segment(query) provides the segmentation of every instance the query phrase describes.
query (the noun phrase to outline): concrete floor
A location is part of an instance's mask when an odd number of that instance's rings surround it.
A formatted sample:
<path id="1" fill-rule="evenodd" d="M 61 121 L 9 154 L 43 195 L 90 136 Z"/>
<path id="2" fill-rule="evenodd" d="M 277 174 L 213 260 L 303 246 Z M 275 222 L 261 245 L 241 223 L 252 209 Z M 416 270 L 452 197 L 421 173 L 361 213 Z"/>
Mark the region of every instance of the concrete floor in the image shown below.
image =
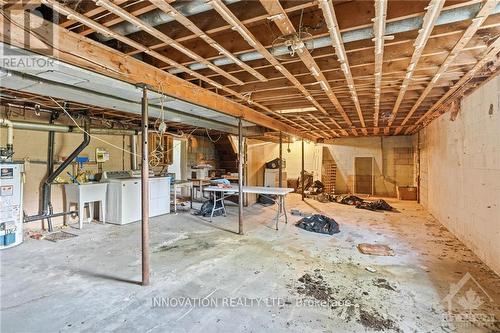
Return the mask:
<path id="1" fill-rule="evenodd" d="M 443 321 L 448 305 L 442 300 L 450 291 L 451 283 L 457 283 L 468 271 L 491 298 L 469 280 L 462 289 L 477 291 L 467 295 L 469 314 L 482 313 L 499 317 L 500 279 L 416 203 L 388 200 L 400 213 L 371 212 L 334 203 L 302 202 L 296 194 L 288 197 L 288 208 L 298 208 L 308 212 L 323 212 L 339 221 L 341 232 L 332 236 L 312 233 L 296 228 L 293 223 L 301 217 L 292 216 L 288 224 L 281 223 L 279 232 L 273 229 L 274 207 L 251 206 L 245 209 L 245 236 L 236 235 L 237 207 L 230 207 L 228 217 L 217 217 L 212 224 L 185 213 L 154 218 L 151 222 L 152 284 L 146 288 L 135 283 L 140 280 L 140 223 L 125 226 L 86 224 L 83 230 L 65 229 L 80 236 L 55 243 L 45 240 L 28 239 L 20 246 L 1 253 L 1 332 L 52 332 L 69 330 L 92 332 L 115 331 L 170 332 L 261 332 L 265 331 L 320 332 L 400 331 L 405 332 L 477 332 L 500 330 L 499 324 L 481 319 L 471 324 Z M 297 293 L 303 285 L 298 279 L 306 273 L 323 281 L 321 285 L 332 290 L 328 303 Z M 394 256 L 372 256 L 359 253 L 355 245 L 362 243 L 388 244 L 395 252 Z M 465 310 L 455 303 L 452 310 L 462 314 Z M 460 289 L 455 299 L 465 297 Z M 374 268 L 376 272 L 367 272 L 366 267 Z"/>

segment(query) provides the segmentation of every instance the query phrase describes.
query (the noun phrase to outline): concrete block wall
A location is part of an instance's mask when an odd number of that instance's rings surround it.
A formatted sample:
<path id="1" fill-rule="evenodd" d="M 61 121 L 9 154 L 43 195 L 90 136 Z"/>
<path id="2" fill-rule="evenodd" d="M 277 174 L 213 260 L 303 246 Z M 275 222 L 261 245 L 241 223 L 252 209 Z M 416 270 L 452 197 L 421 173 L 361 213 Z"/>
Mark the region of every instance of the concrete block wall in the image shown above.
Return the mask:
<path id="1" fill-rule="evenodd" d="M 497 76 L 471 94 L 463 99 L 460 112 L 455 120 L 451 121 L 448 112 L 435 120 L 420 132 L 421 198 L 422 205 L 473 251 L 500 276 L 500 76 Z"/>
<path id="2" fill-rule="evenodd" d="M 381 196 L 392 197 L 396 196 L 396 186 L 400 186 L 415 185 L 414 174 L 413 148 L 414 144 L 412 137 L 398 136 L 394 137 L 375 137 L 345 138 L 335 139 L 333 143 L 325 145 L 329 150 L 337 165 L 336 193 L 350 193 L 354 192 L 353 186 L 354 182 L 354 161 L 355 157 L 372 157 L 374 161 L 374 195 Z"/>

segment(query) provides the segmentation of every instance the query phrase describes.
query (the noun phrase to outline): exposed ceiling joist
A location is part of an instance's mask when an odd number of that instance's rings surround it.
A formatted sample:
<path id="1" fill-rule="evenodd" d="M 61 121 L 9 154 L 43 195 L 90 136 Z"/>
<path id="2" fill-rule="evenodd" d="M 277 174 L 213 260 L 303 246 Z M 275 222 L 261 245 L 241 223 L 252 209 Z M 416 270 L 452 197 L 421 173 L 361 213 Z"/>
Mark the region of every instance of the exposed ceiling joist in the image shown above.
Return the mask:
<path id="1" fill-rule="evenodd" d="M 239 33 L 251 47 L 255 48 L 268 61 L 292 83 L 318 110 L 328 115 L 328 112 L 322 107 L 296 78 L 283 66 L 280 63 L 255 37 L 229 9 L 221 0 L 211 0 L 210 3 L 213 7 L 229 24 L 233 26 L 235 31 Z M 342 128 L 335 120 L 334 122 L 335 126 L 340 129 Z"/>
<path id="2" fill-rule="evenodd" d="M 385 36 L 385 30 L 387 10 L 387 0 L 380 0 L 375 2 L 374 34 L 375 50 L 375 63 L 374 78 L 375 82 L 374 87 L 375 87 L 374 96 L 374 126 L 375 128 L 374 133 L 376 136 L 379 132 L 379 120 L 380 102 L 382 79 L 382 73 L 383 59 Z"/>
<path id="3" fill-rule="evenodd" d="M 330 0 L 318 0 L 323 13 L 328 29 L 331 38 L 332 44 L 335 49 L 338 60 L 341 65 L 341 69 L 344 73 L 351 96 L 355 106 L 362 128 L 366 127 L 366 126 L 358 98 L 354 82 L 345 49 L 344 44 L 334 9 L 333 4 Z M 366 130 L 362 130 L 366 136 Z"/>
<path id="4" fill-rule="evenodd" d="M 328 98 L 337 109 L 347 123 L 352 127 L 352 123 L 342 106 L 333 92 L 331 87 L 323 73 L 310 53 L 305 46 L 296 51 L 299 57 L 306 67 L 310 70 L 312 75 L 320 85 L 322 90 L 324 91 Z M 273 18 L 272 20 L 280 30 L 283 35 L 290 35 L 297 32 L 295 28 L 278 0 L 259 0 L 270 16 L 268 19 Z"/>
<path id="5" fill-rule="evenodd" d="M 395 134 L 399 134 L 403 127 L 409 120 L 435 86 L 440 78 L 444 75 L 454 61 L 475 34 L 479 28 L 487 19 L 497 5 L 496 1 L 487 1 L 472 21 L 471 25 L 468 27 L 437 71 L 427 86 L 402 122 L 400 127 L 396 128 Z"/>
<path id="6" fill-rule="evenodd" d="M 205 65 L 213 71 L 234 82 L 240 85 L 244 84 L 244 82 L 223 70 L 184 46 L 149 24 L 147 24 L 112 2 L 108 0 L 93 0 L 97 5 L 105 8 L 109 11 L 127 21 L 139 27 L 144 31 L 167 44 L 188 57 Z"/>
<path id="7" fill-rule="evenodd" d="M 405 132 L 405 134 L 409 134 L 413 133 L 418 125 L 422 123 L 428 118 L 430 118 L 435 111 L 440 107 L 449 101 L 453 94 L 463 86 L 477 74 L 488 62 L 493 60 L 498 57 L 500 50 L 500 36 L 498 36 L 492 44 L 488 48 L 484 54 L 481 58 L 472 69 L 468 72 L 457 82 L 435 103 L 432 106 L 427 112 L 416 121 L 415 125 L 410 126 Z"/>
<path id="8" fill-rule="evenodd" d="M 254 69 L 239 59 L 233 54 L 226 49 L 195 25 L 191 20 L 184 16 L 179 12 L 172 6 L 162 0 L 148 0 L 160 9 L 172 17 L 200 38 L 202 39 L 213 48 L 217 50 L 219 54 L 225 56 L 230 59 L 236 64 L 244 70 L 251 74 L 255 77 L 262 82 L 266 82 L 268 80 L 264 76 Z"/>
<path id="9" fill-rule="evenodd" d="M 161 70 L 131 57 L 124 57 L 122 53 L 87 38 L 71 32 L 27 12 L 5 12 L 0 18 L 0 24 L 8 28 L 0 31 L 1 41 L 18 47 L 25 48 L 27 44 L 41 54 L 52 56 L 58 51 L 58 56 L 61 61 L 134 84 L 144 83 L 149 85 L 158 91 L 163 91 L 166 95 L 214 110 L 235 117 L 240 117 L 250 122 L 272 129 L 313 140 L 316 138 L 307 133 L 303 133 L 295 128 L 282 122 L 202 88 L 196 86 Z M 27 22 L 39 26 L 36 33 L 26 34 L 30 29 L 26 26 Z M 49 42 L 55 38 L 65 42 L 57 44 L 57 49 Z M 163 82 L 162 87 L 158 82 Z"/>
<path id="10" fill-rule="evenodd" d="M 416 67 L 434 27 L 444 4 L 445 0 L 431 0 L 424 15 L 422 27 L 414 44 L 414 51 L 404 79 L 402 84 L 391 115 L 388 121 L 388 126 L 384 129 L 384 133 L 388 135 L 390 127 L 395 119 L 404 96 L 411 82 Z"/>
<path id="11" fill-rule="evenodd" d="M 64 5 L 55 0 L 44 0 L 46 5 L 50 6 L 55 10 L 71 19 L 73 21 L 77 21 L 90 27 L 96 31 L 103 34 L 112 36 L 116 39 L 149 55 L 161 61 L 185 70 L 189 74 L 198 79 L 208 83 L 217 88 L 225 91 L 243 101 L 248 99 L 245 96 L 225 86 L 221 85 L 213 80 L 202 75 L 164 56 L 156 51 L 149 49 L 141 44 L 127 37 L 119 35 L 109 28 L 104 26 Z M 274 114 L 279 118 L 286 122 L 290 122 L 287 118 L 264 106 L 258 103 L 252 103 L 255 105 L 269 113 Z"/>

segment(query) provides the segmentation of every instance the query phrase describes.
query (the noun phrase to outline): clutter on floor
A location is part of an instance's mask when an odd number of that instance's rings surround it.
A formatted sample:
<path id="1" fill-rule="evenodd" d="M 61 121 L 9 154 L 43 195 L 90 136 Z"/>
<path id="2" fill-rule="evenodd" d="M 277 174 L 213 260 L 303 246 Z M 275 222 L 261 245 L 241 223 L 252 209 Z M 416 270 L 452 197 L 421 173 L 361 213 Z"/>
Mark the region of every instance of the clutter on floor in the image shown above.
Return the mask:
<path id="1" fill-rule="evenodd" d="M 361 243 L 357 245 L 357 247 L 360 252 L 364 254 L 382 256 L 394 256 L 394 252 L 389 246 L 382 244 L 375 244 Z"/>
<path id="2" fill-rule="evenodd" d="M 347 205 L 356 205 L 359 203 L 363 202 L 363 199 L 353 195 L 347 194 L 343 194 L 341 195 L 335 195 L 331 197 L 331 201 Z"/>
<path id="3" fill-rule="evenodd" d="M 339 203 L 347 205 L 353 205 L 360 209 L 365 209 L 375 211 L 379 210 L 390 211 L 395 211 L 393 207 L 388 204 L 385 200 L 381 199 L 374 201 L 368 201 L 354 195 L 346 194 L 340 195 L 330 195 L 330 201 Z M 319 199 L 316 200 L 321 201 Z"/>
<path id="4" fill-rule="evenodd" d="M 200 209 L 194 212 L 193 215 L 206 217 L 211 216 L 213 208 L 213 200 L 208 200 L 204 202 L 203 203 Z M 222 202 L 218 200 L 215 208 L 219 210 L 214 210 L 214 216 L 219 216 L 224 214 L 223 210 L 218 208 L 222 208 Z"/>
<path id="5" fill-rule="evenodd" d="M 296 216 L 300 216 L 307 217 L 312 215 L 312 213 L 307 213 L 302 211 L 298 209 L 291 209 L 291 214 Z"/>
<path id="6" fill-rule="evenodd" d="M 321 214 L 315 214 L 310 216 L 305 217 L 298 221 L 295 225 L 298 227 L 308 231 L 319 233 L 328 234 L 332 235 L 340 232 L 338 223 L 333 219 Z"/>
<path id="7" fill-rule="evenodd" d="M 71 238 L 75 237 L 79 236 L 78 235 L 70 233 L 63 231 L 57 231 L 59 232 L 54 232 L 43 236 L 43 239 L 50 241 L 55 242 Z"/>
<path id="8" fill-rule="evenodd" d="M 357 204 L 355 208 L 365 209 L 374 211 L 378 210 L 393 211 L 393 207 L 388 204 L 385 200 L 381 199 L 374 201 L 363 201 Z"/>
<path id="9" fill-rule="evenodd" d="M 306 273 L 297 280 L 302 283 L 302 284 L 297 287 L 297 292 L 298 294 L 311 297 L 321 301 L 328 301 L 332 299 L 333 290 L 324 279 L 319 269 L 316 269 L 314 273 L 310 274 Z"/>
<path id="10" fill-rule="evenodd" d="M 304 194 L 313 184 L 313 174 L 306 171 L 304 171 L 303 177 L 301 176 L 297 179 L 296 186 L 294 189 L 294 192 L 297 193 L 302 193 L 302 178 L 304 178 Z"/>

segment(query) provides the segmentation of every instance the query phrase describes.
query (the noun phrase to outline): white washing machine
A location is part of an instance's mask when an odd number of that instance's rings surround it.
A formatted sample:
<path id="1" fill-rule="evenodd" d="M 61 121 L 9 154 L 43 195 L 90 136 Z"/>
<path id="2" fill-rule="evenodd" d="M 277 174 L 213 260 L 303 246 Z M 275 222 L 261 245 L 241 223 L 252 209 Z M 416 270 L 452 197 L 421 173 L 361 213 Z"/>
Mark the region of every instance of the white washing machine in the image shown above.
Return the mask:
<path id="1" fill-rule="evenodd" d="M 130 178 L 108 178 L 107 200 L 106 222 L 109 223 L 122 225 L 141 220 L 141 179 L 134 177 Z M 170 213 L 170 177 L 153 177 L 149 179 L 149 216 L 152 217 Z"/>

